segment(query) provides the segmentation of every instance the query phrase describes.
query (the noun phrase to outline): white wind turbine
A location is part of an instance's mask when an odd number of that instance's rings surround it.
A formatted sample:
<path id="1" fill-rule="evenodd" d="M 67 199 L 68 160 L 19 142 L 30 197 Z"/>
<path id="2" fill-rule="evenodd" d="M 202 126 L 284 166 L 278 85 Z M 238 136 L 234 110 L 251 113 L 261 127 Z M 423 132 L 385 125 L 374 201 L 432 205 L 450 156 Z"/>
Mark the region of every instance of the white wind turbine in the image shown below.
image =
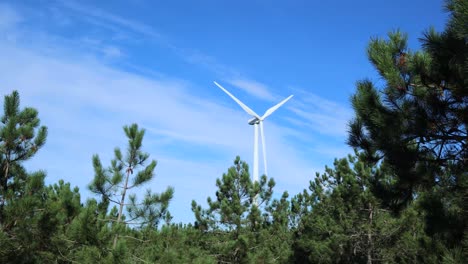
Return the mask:
<path id="1" fill-rule="evenodd" d="M 260 132 L 262 144 L 263 156 L 264 170 L 264 174 L 267 175 L 266 145 L 265 138 L 264 134 L 263 121 L 280 107 L 293 97 L 293 95 L 291 95 L 279 103 L 272 107 L 267 110 L 262 117 L 257 114 L 251 109 L 234 96 L 222 86 L 216 82 L 213 83 L 221 89 L 246 111 L 250 115 L 254 117 L 248 121 L 248 124 L 254 126 L 254 151 L 253 174 L 253 178 L 254 182 L 258 182 L 259 175 L 258 168 L 258 128 L 260 125 Z"/>

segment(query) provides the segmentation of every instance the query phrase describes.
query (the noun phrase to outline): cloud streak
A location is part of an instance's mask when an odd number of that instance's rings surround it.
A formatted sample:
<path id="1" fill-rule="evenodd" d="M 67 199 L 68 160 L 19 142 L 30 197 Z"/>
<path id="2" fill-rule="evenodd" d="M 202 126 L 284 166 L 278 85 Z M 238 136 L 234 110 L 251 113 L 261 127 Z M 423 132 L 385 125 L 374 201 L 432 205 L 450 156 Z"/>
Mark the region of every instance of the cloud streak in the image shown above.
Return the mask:
<path id="1" fill-rule="evenodd" d="M 228 81 L 231 85 L 232 85 L 257 98 L 262 100 L 271 101 L 276 101 L 277 97 L 272 94 L 267 86 L 261 83 L 252 80 L 242 79 L 232 79 Z"/>
<path id="2" fill-rule="evenodd" d="M 123 18 L 94 7 L 86 6 L 75 1 L 64 1 L 60 3 L 65 7 L 81 15 L 94 19 L 89 21 L 98 21 L 106 23 L 112 26 L 113 29 L 117 29 L 113 26 L 116 25 L 128 29 L 136 33 L 142 34 L 148 37 L 155 38 L 162 38 L 162 35 L 157 32 L 147 25 L 137 22 L 133 20 Z M 102 26 L 104 24 L 98 23 Z"/>
<path id="3" fill-rule="evenodd" d="M 295 99 L 287 108 L 295 114 L 295 117 L 287 118 L 290 123 L 300 127 L 306 127 L 318 132 L 323 135 L 342 137 L 344 138 L 347 134 L 348 124 L 349 120 L 351 120 L 353 113 L 351 109 L 335 102 L 328 100 L 317 95 L 303 90 L 295 89 L 298 95 Z"/>

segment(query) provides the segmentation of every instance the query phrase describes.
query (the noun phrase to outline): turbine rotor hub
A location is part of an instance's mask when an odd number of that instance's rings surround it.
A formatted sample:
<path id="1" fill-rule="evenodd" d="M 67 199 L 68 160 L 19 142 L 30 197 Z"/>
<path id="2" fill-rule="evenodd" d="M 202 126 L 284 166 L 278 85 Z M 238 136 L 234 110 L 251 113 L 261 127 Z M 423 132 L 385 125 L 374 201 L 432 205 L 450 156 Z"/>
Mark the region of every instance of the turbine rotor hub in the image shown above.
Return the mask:
<path id="1" fill-rule="evenodd" d="M 249 126 L 250 125 L 253 125 L 261 123 L 260 122 L 260 120 L 256 117 L 253 118 L 248 121 Z"/>

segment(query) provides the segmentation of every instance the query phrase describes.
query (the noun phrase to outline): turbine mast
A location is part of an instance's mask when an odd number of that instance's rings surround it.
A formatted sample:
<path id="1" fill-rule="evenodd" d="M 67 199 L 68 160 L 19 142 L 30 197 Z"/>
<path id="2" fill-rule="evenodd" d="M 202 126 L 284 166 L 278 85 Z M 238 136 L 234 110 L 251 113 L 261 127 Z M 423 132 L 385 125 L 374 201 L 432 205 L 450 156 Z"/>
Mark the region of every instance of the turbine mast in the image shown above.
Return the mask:
<path id="1" fill-rule="evenodd" d="M 267 177 L 268 176 L 267 169 L 267 164 L 266 149 L 266 145 L 264 131 L 263 120 L 259 121 L 260 128 L 260 132 L 262 145 L 263 165 L 264 163 L 264 173 Z"/>
<path id="2" fill-rule="evenodd" d="M 255 184 L 256 181 L 257 183 L 259 179 L 258 158 L 258 125 L 256 122 L 254 125 L 254 151 L 253 156 L 254 154 L 253 174 L 253 178 Z"/>

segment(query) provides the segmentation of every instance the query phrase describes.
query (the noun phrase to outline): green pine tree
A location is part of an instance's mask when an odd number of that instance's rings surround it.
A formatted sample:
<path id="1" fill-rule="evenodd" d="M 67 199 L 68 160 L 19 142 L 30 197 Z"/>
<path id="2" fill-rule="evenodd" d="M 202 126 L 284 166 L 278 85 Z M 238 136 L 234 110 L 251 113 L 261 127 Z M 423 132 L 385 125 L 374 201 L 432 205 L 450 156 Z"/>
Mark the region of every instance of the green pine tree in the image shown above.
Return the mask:
<path id="1" fill-rule="evenodd" d="M 44 144 L 47 136 L 47 128 L 44 126 L 40 126 L 40 121 L 38 117 L 38 112 L 33 108 L 27 107 L 20 110 L 20 99 L 18 91 L 13 91 L 11 95 L 4 96 L 3 115 L 1 117 L 0 122 L 0 225 L 3 225 L 5 220 L 3 214 L 4 205 L 18 196 L 24 194 L 24 188 L 28 175 L 22 165 L 23 162 L 33 157 Z"/>
<path id="2" fill-rule="evenodd" d="M 109 204 L 112 203 L 116 204 L 119 208 L 114 208 L 110 213 L 107 220 L 111 221 L 116 232 L 113 242 L 113 248 L 116 250 L 119 233 L 123 232 L 127 224 L 135 224 L 141 228 L 146 227 L 156 228 L 162 219 L 167 222 L 171 219 L 168 209 L 169 203 L 173 196 L 174 191 L 172 187 L 168 187 L 162 194 L 156 194 L 147 189 L 142 201 L 138 202 L 135 194 L 127 193 L 132 189 L 140 187 L 144 184 L 149 182 L 153 177 L 155 168 L 157 163 L 154 159 L 147 165 L 145 165 L 150 155 L 142 151 L 142 143 L 145 131 L 144 129 L 139 129 L 137 124 L 124 127 L 124 131 L 128 139 L 128 145 L 125 157 L 119 148 L 114 149 L 115 158 L 111 162 L 111 166 L 106 169 L 102 165 L 98 155 L 93 155 L 93 163 L 95 174 L 93 181 L 89 187 L 92 192 L 101 195 L 101 199 L 100 208 L 101 212 L 106 212 Z M 127 215 L 124 214 L 124 208 L 127 208 Z"/>
<path id="3" fill-rule="evenodd" d="M 55 220 L 47 218 L 48 214 L 46 210 L 46 190 L 44 184 L 45 173 L 40 171 L 32 173 L 27 172 L 22 163 L 33 157 L 44 144 L 47 136 L 47 128 L 40 125 L 38 113 L 35 109 L 28 107 L 20 110 L 20 97 L 18 91 L 14 91 L 9 95 L 4 96 L 3 114 L 0 118 L 0 242 L 1 246 L 0 253 L 0 263 L 34 263 L 54 258 L 50 251 L 55 251 L 49 246 L 50 234 L 55 232 L 55 227 L 51 224 Z M 38 239 L 31 240 L 32 236 Z"/>
<path id="4" fill-rule="evenodd" d="M 315 176 L 315 180 L 310 182 L 309 189 L 293 198 L 294 208 L 300 208 L 292 212 L 300 212 L 299 220 L 294 232 L 294 262 L 303 263 L 398 263 L 432 262 L 434 255 L 421 244 L 426 242 L 427 238 L 424 233 L 424 225 L 423 218 L 414 212 L 413 208 L 406 210 L 399 216 L 394 216 L 388 208 L 374 195 L 375 189 L 374 180 L 385 176 L 390 172 L 385 165 L 377 166 L 368 162 L 364 154 L 358 154 L 344 159 L 335 160 L 333 168 L 326 167 L 324 174 Z"/>
<path id="5" fill-rule="evenodd" d="M 131 259 L 135 262 L 160 263 L 176 264 L 181 263 L 187 263 L 202 264 L 217 263 L 215 258 L 200 246 L 200 242 L 202 239 L 202 233 L 191 225 L 173 224 L 163 226 L 160 230 L 149 229 L 143 230 L 137 236 L 139 240 L 128 241 L 128 246 L 130 250 Z M 143 247 L 142 245 L 141 241 L 143 241 Z"/>
<path id="6" fill-rule="evenodd" d="M 447 1 L 450 18 L 444 32 L 437 32 L 433 29 L 427 30 L 421 40 L 423 48 L 419 51 L 411 51 L 407 45 L 407 35 L 397 31 L 390 33 L 387 39 L 372 39 L 369 45 L 368 55 L 371 62 L 384 81 L 384 86 L 379 89 L 369 80 L 359 81 L 352 102 L 356 117 L 350 124 L 349 144 L 366 152 L 369 160 L 375 162 L 382 161 L 389 166 L 393 176 L 376 180 L 376 194 L 396 213 L 408 206 L 412 206 L 414 200 L 418 200 L 419 208 L 425 214 L 426 232 L 433 240 L 434 244 L 440 243 L 456 251 L 468 234 L 467 230 L 468 164 L 468 45 L 467 41 L 468 1 L 464 0 Z"/>
<path id="7" fill-rule="evenodd" d="M 290 250 L 287 214 L 289 206 L 286 200 L 288 196 L 285 193 L 280 201 L 271 202 L 274 187 L 275 183 L 273 179 L 268 180 L 266 176 L 262 176 L 259 182 L 251 182 L 248 165 L 237 156 L 233 165 L 216 183 L 218 189 L 215 199 L 207 198 L 209 208 L 204 209 L 193 200 L 192 209 L 196 218 L 195 227 L 203 233 L 201 247 L 211 253 L 219 262 L 226 263 L 284 263 L 289 258 Z"/>

